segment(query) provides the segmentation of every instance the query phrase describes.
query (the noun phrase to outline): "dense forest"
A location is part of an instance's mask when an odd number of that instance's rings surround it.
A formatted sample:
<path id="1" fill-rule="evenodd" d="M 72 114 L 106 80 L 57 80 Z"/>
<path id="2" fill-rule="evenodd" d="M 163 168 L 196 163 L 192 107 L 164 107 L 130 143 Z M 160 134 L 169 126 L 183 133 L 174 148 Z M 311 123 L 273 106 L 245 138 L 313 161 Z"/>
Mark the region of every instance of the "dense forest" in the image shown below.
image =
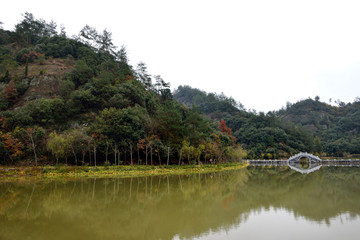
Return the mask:
<path id="1" fill-rule="evenodd" d="M 265 113 L 252 111 L 246 111 L 243 105 L 237 102 L 231 97 L 227 97 L 223 94 L 207 93 L 198 89 L 191 88 L 190 86 L 181 86 L 174 92 L 174 97 L 186 105 L 195 107 L 211 120 L 216 121 L 223 119 L 232 130 L 234 136 L 239 144 L 246 149 L 248 158 L 286 158 L 295 153 L 301 151 L 305 151 L 326 157 L 348 157 L 351 155 L 357 157 L 360 152 L 360 99 L 357 98 L 353 103 L 346 104 L 340 101 L 337 101 L 338 106 L 334 106 L 321 102 L 319 98 L 302 100 L 294 104 L 288 103 L 286 107 L 278 111 Z"/>
<path id="2" fill-rule="evenodd" d="M 286 108 L 276 112 L 276 116 L 284 122 L 290 122 L 304 127 L 310 131 L 313 137 L 314 147 L 314 151 L 332 156 L 343 157 L 352 154 L 357 157 L 359 157 L 360 151 L 360 98 L 356 98 L 354 102 L 345 104 L 345 103 L 339 100 L 336 101 L 337 106 L 333 106 L 320 101 L 319 97 L 315 97 L 315 99 L 308 99 L 300 101 L 294 104 L 288 104 Z"/>
<path id="3" fill-rule="evenodd" d="M 23 18 L 15 27 L 14 31 L 0 29 L 0 148 L 0 164 L 59 164 L 92 165 L 103 164 L 108 165 L 131 164 L 186 164 L 207 162 L 211 159 L 217 162 L 231 161 L 245 156 L 246 152 L 238 145 L 226 126 L 225 122 L 215 124 L 202 116 L 196 109 L 190 108 L 173 99 L 169 84 L 158 75 L 153 76 L 148 73 L 146 63 L 140 62 L 135 67 L 130 65 L 125 47 L 119 48 L 113 45 L 111 33 L 106 30 L 100 32 L 89 26 L 85 26 L 76 37 L 69 38 L 63 27 L 58 33 L 56 23 L 37 19 L 30 13 L 25 13 Z"/>
<path id="4" fill-rule="evenodd" d="M 76 165 L 100 165 L 139 164 L 154 165 L 187 164 L 231 161 L 242 158 L 286 158 L 299 151 L 306 151 L 325 156 L 343 156 L 360 153 L 359 121 L 360 117 L 360 100 L 350 104 L 340 103 L 337 108 L 320 102 L 318 98 L 301 101 L 277 112 L 261 113 L 246 110 L 242 104 L 223 94 L 206 93 L 188 86 L 181 86 L 172 94 L 169 84 L 158 75 L 152 75 L 148 72 L 146 63 L 141 62 L 134 66 L 130 65 L 125 46 L 119 48 L 112 43 L 112 33 L 106 30 L 101 32 L 87 25 L 76 36 L 68 37 L 63 27 L 58 32 L 56 23 L 37 19 L 30 13 L 25 13 L 23 18 L 12 31 L 2 29 L 0 25 L 0 164 L 17 165 L 71 164 Z"/>

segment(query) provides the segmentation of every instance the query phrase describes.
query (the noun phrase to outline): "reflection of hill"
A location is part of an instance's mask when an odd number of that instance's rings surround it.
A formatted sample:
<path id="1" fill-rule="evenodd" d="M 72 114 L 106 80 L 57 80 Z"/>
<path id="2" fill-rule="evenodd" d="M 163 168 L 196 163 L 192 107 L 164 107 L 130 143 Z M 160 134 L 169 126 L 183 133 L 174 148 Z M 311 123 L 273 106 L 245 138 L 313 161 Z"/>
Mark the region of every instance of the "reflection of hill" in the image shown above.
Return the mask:
<path id="1" fill-rule="evenodd" d="M 323 167 L 319 171 L 306 175 L 302 175 L 293 171 L 285 170 L 283 174 L 268 174 L 262 169 L 257 168 L 249 169 L 252 173 L 252 178 L 248 181 L 247 186 L 250 191 L 247 192 L 245 202 L 256 202 L 259 207 L 266 206 L 282 207 L 308 219 L 319 221 L 327 221 L 331 218 L 345 212 L 360 214 L 360 187 L 358 183 L 360 182 L 359 169 L 345 168 Z M 268 173 L 276 172 L 277 170 L 269 168 Z M 251 179 L 263 182 L 262 184 L 257 183 Z M 262 193 L 260 197 L 258 193 Z"/>
<path id="2" fill-rule="evenodd" d="M 176 235 L 187 238 L 237 225 L 246 220 L 247 214 L 252 211 L 270 207 L 283 208 L 312 220 L 323 221 L 345 212 L 360 214 L 360 195 L 358 169 L 342 168 L 343 169 L 326 168 L 308 175 L 302 175 L 287 168 L 266 168 L 251 167 L 239 171 L 223 173 L 182 176 L 137 178 L 127 179 L 84 179 L 80 181 L 63 183 L 57 182 L 44 183 L 33 185 L 15 184 L 0 184 L 0 238 L 51 239 L 159 239 L 171 239 Z"/>

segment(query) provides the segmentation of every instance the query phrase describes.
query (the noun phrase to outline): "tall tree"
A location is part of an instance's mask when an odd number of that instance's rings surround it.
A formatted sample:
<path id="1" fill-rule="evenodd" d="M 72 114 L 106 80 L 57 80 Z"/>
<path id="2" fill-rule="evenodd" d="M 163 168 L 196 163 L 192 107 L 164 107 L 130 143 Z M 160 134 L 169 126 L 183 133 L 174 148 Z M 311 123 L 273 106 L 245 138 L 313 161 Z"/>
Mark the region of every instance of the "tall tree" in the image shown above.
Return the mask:
<path id="1" fill-rule="evenodd" d="M 145 109 L 139 106 L 135 106 L 130 108 L 122 109 L 109 108 L 102 111 L 97 119 L 94 127 L 99 133 L 103 134 L 113 141 L 119 145 L 124 147 L 127 146 L 129 147 L 131 156 L 131 164 L 133 164 L 133 160 L 132 155 L 134 147 L 144 135 L 144 127 L 146 124 L 148 117 Z"/>
<path id="2" fill-rule="evenodd" d="M 139 81 L 143 84 L 146 89 L 150 89 L 152 86 L 152 79 L 150 74 L 148 74 L 147 69 L 147 67 L 145 63 L 144 62 L 140 62 L 137 64 L 136 73 L 137 77 Z"/>
<path id="3" fill-rule="evenodd" d="M 66 139 L 63 134 L 59 134 L 54 131 L 55 132 L 50 133 L 49 138 L 47 142 L 47 149 L 52 153 L 56 160 L 56 164 L 60 163 L 59 162 L 59 158 L 66 157 L 68 154 L 67 144 Z"/>
<path id="4" fill-rule="evenodd" d="M 29 127 L 25 129 L 22 129 L 22 134 L 21 134 L 31 148 L 34 155 L 35 166 L 39 165 L 38 164 L 37 151 L 38 146 L 38 142 L 43 138 L 45 134 L 45 130 L 41 127 Z"/>

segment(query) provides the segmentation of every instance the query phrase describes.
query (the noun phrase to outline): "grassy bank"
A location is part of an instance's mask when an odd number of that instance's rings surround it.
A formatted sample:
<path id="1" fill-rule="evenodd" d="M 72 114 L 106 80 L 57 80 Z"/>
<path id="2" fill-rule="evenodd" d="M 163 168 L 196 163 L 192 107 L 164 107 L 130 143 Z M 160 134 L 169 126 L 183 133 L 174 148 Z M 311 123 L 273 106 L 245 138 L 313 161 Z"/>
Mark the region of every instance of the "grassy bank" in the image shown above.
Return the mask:
<path id="1" fill-rule="evenodd" d="M 83 167 L 77 166 L 78 167 L 70 166 L 50 166 L 28 167 L 0 167 L 0 181 L 21 178 L 45 178 L 68 177 L 135 177 L 140 176 L 163 175 L 171 175 L 182 174 L 201 173 L 214 172 L 232 170 L 240 169 L 246 167 L 246 163 L 230 163 L 228 164 L 220 164 L 192 165 L 174 166 L 176 165 L 150 166 L 139 165 L 129 166 L 100 166 L 96 167 L 90 166 Z"/>

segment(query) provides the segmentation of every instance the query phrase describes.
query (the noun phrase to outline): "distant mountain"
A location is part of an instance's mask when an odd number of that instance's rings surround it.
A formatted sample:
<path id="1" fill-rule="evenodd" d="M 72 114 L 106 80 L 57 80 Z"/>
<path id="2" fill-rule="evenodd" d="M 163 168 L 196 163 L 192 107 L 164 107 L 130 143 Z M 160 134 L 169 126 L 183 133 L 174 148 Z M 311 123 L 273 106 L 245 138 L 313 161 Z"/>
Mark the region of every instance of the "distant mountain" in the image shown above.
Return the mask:
<path id="1" fill-rule="evenodd" d="M 308 99 L 300 101 L 294 104 L 289 104 L 286 109 L 281 110 L 265 114 L 246 111 L 241 104 L 236 102 L 234 99 L 212 93 L 208 93 L 188 86 L 180 86 L 174 93 L 174 98 L 187 105 L 195 107 L 210 119 L 218 121 L 224 119 L 232 131 L 238 143 L 242 144 L 249 152 L 249 156 L 256 158 L 285 158 L 294 153 L 300 151 L 305 151 L 312 152 L 318 155 L 339 156 L 346 156 L 350 154 L 360 154 L 360 100 L 353 103 L 345 104 L 340 102 L 338 107 L 332 106 L 322 102 L 321 103 L 317 97 L 316 100 Z"/>

